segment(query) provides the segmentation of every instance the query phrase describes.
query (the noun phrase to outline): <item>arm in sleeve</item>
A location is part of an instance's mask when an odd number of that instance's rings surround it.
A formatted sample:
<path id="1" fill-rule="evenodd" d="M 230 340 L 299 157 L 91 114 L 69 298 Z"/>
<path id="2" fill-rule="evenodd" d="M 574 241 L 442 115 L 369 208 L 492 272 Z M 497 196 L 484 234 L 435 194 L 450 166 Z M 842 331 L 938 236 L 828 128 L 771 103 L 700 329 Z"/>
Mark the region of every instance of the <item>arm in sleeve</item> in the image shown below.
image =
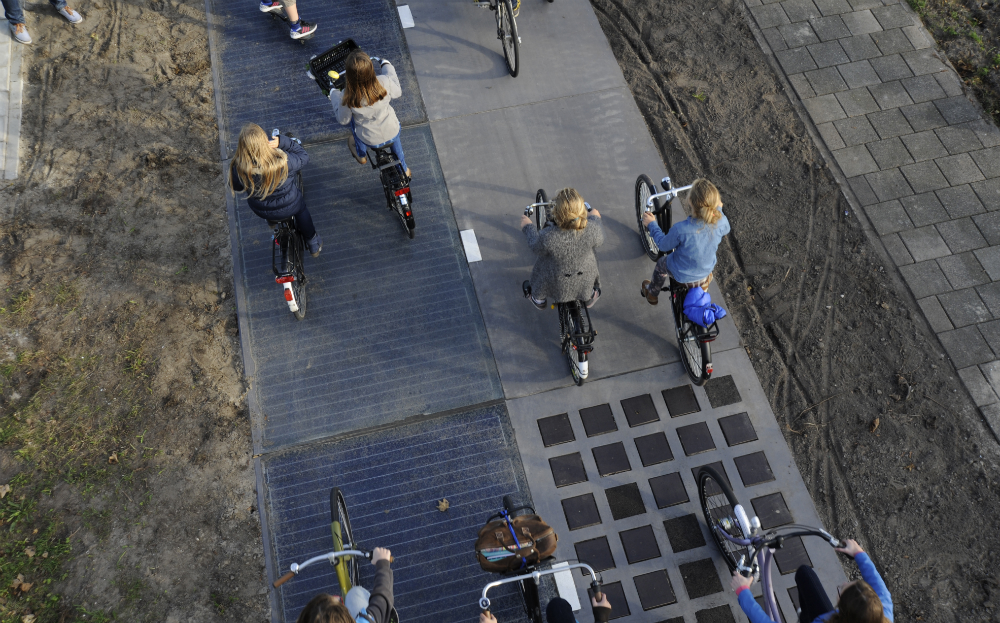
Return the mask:
<path id="1" fill-rule="evenodd" d="M 719 233 L 720 237 L 726 235 L 731 232 L 731 227 L 727 217 L 723 214 L 721 220 L 719 224 Z"/>
<path id="2" fill-rule="evenodd" d="M 279 135 L 279 148 L 286 152 L 288 163 L 288 170 L 290 174 L 303 168 L 309 161 L 309 156 L 305 149 L 297 142 L 284 135 Z"/>
<path id="3" fill-rule="evenodd" d="M 739 604 L 751 623 L 773 623 L 762 608 L 755 600 L 752 595 L 750 589 L 741 590 L 738 599 Z"/>
<path id="4" fill-rule="evenodd" d="M 393 589 L 393 574 L 388 560 L 380 560 L 376 565 L 376 570 L 373 588 L 370 595 L 367 611 L 372 617 L 375 623 L 387 623 L 394 602 Z"/>
<path id="5" fill-rule="evenodd" d="M 534 224 L 527 224 L 522 229 L 527 239 L 529 247 L 534 252 L 540 256 L 544 251 L 544 247 L 539 232 Z"/>
<path id="6" fill-rule="evenodd" d="M 865 582 L 869 584 L 875 592 L 882 604 L 885 617 L 890 621 L 894 621 L 893 614 L 893 603 L 889 592 L 884 582 L 867 553 L 863 552 L 856 555 L 854 559 Z"/>
<path id="7" fill-rule="evenodd" d="M 233 191 L 237 193 L 244 191 L 244 186 L 237 173 L 235 162 L 231 166 L 230 172 L 231 186 Z"/>
<path id="8" fill-rule="evenodd" d="M 391 63 L 387 62 L 381 66 L 382 76 L 388 78 L 383 83 L 391 99 L 399 99 L 402 95 L 402 91 L 395 68 Z"/>
<path id="9" fill-rule="evenodd" d="M 333 108 L 335 117 L 340 125 L 349 125 L 352 114 L 351 109 L 343 106 L 342 105 L 343 92 L 338 90 L 333 90 L 331 93 L 330 98 Z"/>
<path id="10" fill-rule="evenodd" d="M 665 235 L 655 220 L 646 227 L 660 251 L 672 251 L 680 245 L 680 240 L 675 228 L 672 227 Z"/>
<path id="11" fill-rule="evenodd" d="M 612 609 L 613 608 L 601 607 L 592 607 L 592 611 L 595 623 L 608 623 Z"/>
<path id="12" fill-rule="evenodd" d="M 602 245 L 605 239 L 602 220 L 600 217 L 590 216 L 588 218 L 589 223 L 588 228 L 594 228 L 594 242 L 593 247 L 595 248 Z"/>

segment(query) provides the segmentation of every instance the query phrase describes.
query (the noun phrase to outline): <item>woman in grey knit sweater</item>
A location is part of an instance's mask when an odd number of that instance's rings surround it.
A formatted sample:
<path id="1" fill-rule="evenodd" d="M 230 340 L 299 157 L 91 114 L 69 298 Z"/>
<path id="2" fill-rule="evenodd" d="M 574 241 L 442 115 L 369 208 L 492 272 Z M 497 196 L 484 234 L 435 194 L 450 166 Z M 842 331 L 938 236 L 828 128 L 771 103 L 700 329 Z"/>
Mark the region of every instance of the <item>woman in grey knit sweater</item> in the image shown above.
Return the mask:
<path id="1" fill-rule="evenodd" d="M 540 233 L 530 218 L 523 216 L 520 224 L 531 249 L 538 257 L 535 263 L 530 280 L 531 301 L 539 309 L 545 309 L 548 298 L 558 303 L 576 300 L 585 301 L 588 308 L 593 306 L 600 295 L 598 266 L 594 250 L 604 242 L 604 233 L 599 212 L 595 208 L 588 214 L 582 197 L 574 188 L 563 188 L 554 199 L 553 219 L 557 226 L 544 227 Z"/>

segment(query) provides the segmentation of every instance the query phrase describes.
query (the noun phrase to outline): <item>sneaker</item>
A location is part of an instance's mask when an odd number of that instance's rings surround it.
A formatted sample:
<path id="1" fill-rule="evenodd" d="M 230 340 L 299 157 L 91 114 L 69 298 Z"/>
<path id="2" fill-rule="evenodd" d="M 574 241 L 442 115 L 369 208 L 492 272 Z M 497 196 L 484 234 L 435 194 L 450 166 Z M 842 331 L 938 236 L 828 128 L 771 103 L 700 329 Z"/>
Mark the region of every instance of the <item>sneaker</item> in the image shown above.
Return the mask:
<path id="1" fill-rule="evenodd" d="M 600 297 L 601 293 L 600 288 L 595 288 L 593 294 L 592 298 L 585 304 L 588 309 L 592 308 L 596 303 Z"/>
<path id="2" fill-rule="evenodd" d="M 643 297 L 646 298 L 647 302 L 652 305 L 658 305 L 658 296 L 650 294 L 648 289 L 652 281 L 649 280 L 644 280 L 642 283 L 640 292 Z"/>
<path id="3" fill-rule="evenodd" d="M 307 243 L 309 247 L 310 252 L 313 257 L 318 257 L 322 249 L 322 240 L 320 234 L 317 232 Z"/>
<path id="4" fill-rule="evenodd" d="M 546 299 L 539 301 L 535 299 L 533 295 L 528 298 L 536 308 L 540 310 L 545 310 L 547 306 L 547 302 Z"/>
<path id="5" fill-rule="evenodd" d="M 266 13 L 278 12 L 283 10 L 283 5 L 276 0 L 272 1 L 262 0 L 259 6 L 260 11 Z"/>
<path id="6" fill-rule="evenodd" d="M 291 38 L 295 40 L 300 39 L 304 37 L 311 36 L 315 33 L 318 28 L 315 24 L 309 23 L 304 20 L 300 20 L 299 27 L 297 30 L 293 28 L 291 29 L 290 34 Z"/>
<path id="7" fill-rule="evenodd" d="M 66 6 L 63 8 L 58 10 L 58 13 L 68 20 L 72 24 L 78 24 L 83 21 L 83 17 L 77 12 L 72 9 L 68 6 Z"/>
<path id="8" fill-rule="evenodd" d="M 22 23 L 9 23 L 12 36 L 21 43 L 26 44 L 30 44 L 32 40 L 24 24 Z"/>

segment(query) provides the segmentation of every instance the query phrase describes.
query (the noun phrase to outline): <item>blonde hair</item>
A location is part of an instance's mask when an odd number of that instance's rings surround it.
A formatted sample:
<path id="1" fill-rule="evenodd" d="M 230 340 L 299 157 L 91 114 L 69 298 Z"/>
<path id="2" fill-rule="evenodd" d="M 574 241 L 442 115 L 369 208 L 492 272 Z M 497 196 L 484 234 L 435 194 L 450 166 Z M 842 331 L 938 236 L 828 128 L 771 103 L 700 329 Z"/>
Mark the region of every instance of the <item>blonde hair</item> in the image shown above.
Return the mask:
<path id="1" fill-rule="evenodd" d="M 248 197 L 261 199 L 266 198 L 284 183 L 288 176 L 287 156 L 282 150 L 270 147 L 268 137 L 261 127 L 253 123 L 248 123 L 242 129 L 239 136 L 238 144 L 228 176 L 229 188 L 233 188 L 232 176 L 234 167 Z"/>
<path id="2" fill-rule="evenodd" d="M 374 67 L 369 56 L 363 50 L 358 49 L 351 52 L 346 60 L 346 72 L 345 87 L 341 104 L 349 108 L 359 108 L 371 105 L 381 100 L 387 95 L 387 91 L 377 79 Z"/>
<path id="3" fill-rule="evenodd" d="M 554 200 L 553 219 L 560 228 L 566 230 L 583 230 L 587 224 L 587 213 L 582 196 L 574 188 L 564 188 L 558 192 Z"/>
<path id="4" fill-rule="evenodd" d="M 297 619 L 297 623 L 355 623 L 349 612 L 339 599 L 327 594 L 319 594 L 312 599 L 300 613 Z"/>
<path id="5" fill-rule="evenodd" d="M 691 205 L 695 218 L 699 219 L 710 225 L 714 225 L 720 220 L 722 215 L 719 209 L 721 202 L 721 196 L 715 185 L 705 178 L 699 178 L 693 184 L 688 196 L 688 200 Z"/>

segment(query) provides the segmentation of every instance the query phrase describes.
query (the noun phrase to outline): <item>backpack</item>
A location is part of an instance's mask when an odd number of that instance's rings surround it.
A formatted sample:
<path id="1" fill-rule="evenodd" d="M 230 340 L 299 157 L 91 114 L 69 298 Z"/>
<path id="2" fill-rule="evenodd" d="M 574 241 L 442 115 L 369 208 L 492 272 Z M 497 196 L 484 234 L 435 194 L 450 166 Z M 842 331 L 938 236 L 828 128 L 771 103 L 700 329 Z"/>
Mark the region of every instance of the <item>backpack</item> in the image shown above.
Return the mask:
<path id="1" fill-rule="evenodd" d="M 476 555 L 481 567 L 484 571 L 500 573 L 515 572 L 538 563 L 552 555 L 557 546 L 558 538 L 553 529 L 536 514 L 509 517 L 514 532 L 504 519 L 490 522 L 480 530 L 475 546 Z"/>

